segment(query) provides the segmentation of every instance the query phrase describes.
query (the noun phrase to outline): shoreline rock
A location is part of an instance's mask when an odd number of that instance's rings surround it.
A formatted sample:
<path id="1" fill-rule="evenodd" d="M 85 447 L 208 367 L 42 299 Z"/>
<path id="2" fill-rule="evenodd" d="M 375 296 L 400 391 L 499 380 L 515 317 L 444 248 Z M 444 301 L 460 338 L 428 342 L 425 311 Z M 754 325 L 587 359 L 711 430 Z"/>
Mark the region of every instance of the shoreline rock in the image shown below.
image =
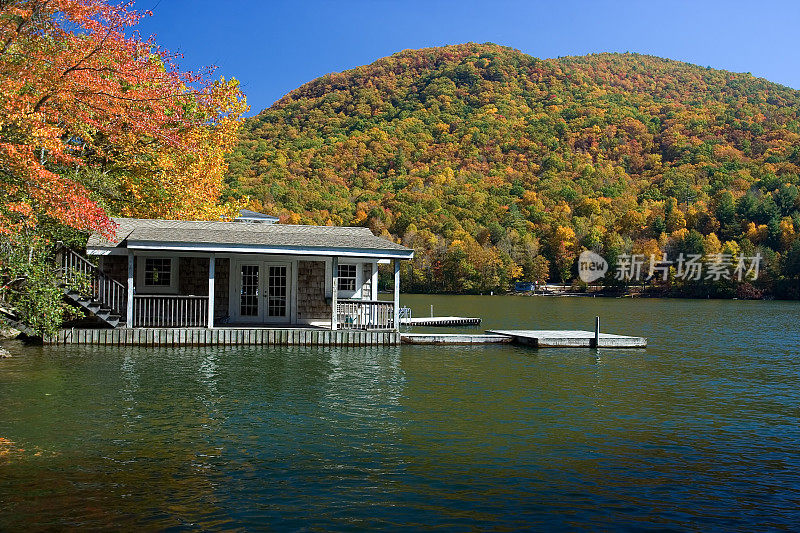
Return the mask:
<path id="1" fill-rule="evenodd" d="M 1 346 L 0 347 L 0 359 L 11 358 L 12 356 L 10 352 Z"/>
<path id="2" fill-rule="evenodd" d="M 14 339 L 18 337 L 22 332 L 11 327 L 5 326 L 7 327 L 0 327 L 0 340 L 7 339 Z"/>

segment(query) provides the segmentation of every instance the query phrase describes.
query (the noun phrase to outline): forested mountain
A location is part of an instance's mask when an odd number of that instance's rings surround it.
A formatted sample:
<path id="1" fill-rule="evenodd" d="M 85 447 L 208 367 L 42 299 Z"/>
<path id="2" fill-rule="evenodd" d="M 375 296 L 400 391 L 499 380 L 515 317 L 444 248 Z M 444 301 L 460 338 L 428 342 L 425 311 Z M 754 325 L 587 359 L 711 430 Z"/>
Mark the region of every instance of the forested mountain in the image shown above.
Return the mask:
<path id="1" fill-rule="evenodd" d="M 494 44 L 467 44 L 402 52 L 345 72 L 327 75 L 301 86 L 244 124 L 239 143 L 229 159 L 228 196 L 250 196 L 253 208 L 281 216 L 283 222 L 360 225 L 417 249 L 414 270 L 403 274 L 416 290 L 475 291 L 505 289 L 512 280 L 570 280 L 576 276 L 575 258 L 584 249 L 593 249 L 613 261 L 622 254 L 726 253 L 733 257 L 761 253 L 767 262 L 755 290 L 791 296 L 800 267 L 800 202 L 797 189 L 800 166 L 800 92 L 759 78 L 640 54 L 604 54 L 543 60 Z M 732 295 L 737 287 L 724 283 L 695 286 L 694 291 Z"/>

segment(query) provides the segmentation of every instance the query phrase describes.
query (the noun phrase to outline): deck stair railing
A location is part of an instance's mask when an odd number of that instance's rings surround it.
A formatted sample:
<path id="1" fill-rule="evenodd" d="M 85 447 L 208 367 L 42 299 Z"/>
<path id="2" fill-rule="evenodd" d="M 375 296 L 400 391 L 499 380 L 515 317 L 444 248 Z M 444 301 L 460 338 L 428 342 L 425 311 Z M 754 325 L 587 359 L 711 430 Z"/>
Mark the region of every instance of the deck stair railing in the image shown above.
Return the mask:
<path id="1" fill-rule="evenodd" d="M 126 313 L 126 306 L 127 294 L 126 287 L 103 272 L 95 265 L 71 249 L 61 246 L 56 253 L 62 279 L 64 283 L 65 297 L 73 304 L 86 310 L 100 319 L 111 327 L 117 327 L 122 323 Z"/>
<path id="2" fill-rule="evenodd" d="M 341 329 L 368 330 L 390 330 L 394 329 L 394 306 L 393 302 L 370 300 L 347 300 L 337 300 L 337 327 Z"/>

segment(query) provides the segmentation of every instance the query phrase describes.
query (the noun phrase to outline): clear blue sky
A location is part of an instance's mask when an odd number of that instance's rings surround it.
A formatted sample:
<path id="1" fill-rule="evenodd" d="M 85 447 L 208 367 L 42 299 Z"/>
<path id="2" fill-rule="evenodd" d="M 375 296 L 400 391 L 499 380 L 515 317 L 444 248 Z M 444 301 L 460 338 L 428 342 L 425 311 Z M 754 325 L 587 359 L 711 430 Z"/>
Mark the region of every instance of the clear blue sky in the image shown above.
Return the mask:
<path id="1" fill-rule="evenodd" d="M 794 88 L 800 88 L 800 3 L 793 1 L 617 1 L 485 1 L 349 0 L 330 1 L 216 0 L 136 0 L 138 10 L 152 9 L 154 14 L 138 26 L 143 35 L 155 34 L 158 42 L 166 48 L 183 54 L 182 67 L 189 70 L 205 65 L 218 65 L 218 75 L 240 79 L 254 115 L 297 86 L 322 75 L 362 65 L 401 50 L 467 42 L 492 42 L 516 48 L 535 57 L 544 58 L 609 51 L 645 53 L 733 71 L 751 73 Z"/>

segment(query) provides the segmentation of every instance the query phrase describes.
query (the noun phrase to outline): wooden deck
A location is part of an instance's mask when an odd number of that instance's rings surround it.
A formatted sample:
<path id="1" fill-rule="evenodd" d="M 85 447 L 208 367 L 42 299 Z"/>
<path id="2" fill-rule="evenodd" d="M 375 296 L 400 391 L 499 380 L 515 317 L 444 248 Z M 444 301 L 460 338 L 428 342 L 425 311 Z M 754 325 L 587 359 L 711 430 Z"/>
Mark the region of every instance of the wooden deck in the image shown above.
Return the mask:
<path id="1" fill-rule="evenodd" d="M 62 329 L 57 335 L 43 339 L 44 344 L 57 345 L 77 344 L 82 345 L 186 346 L 219 345 L 254 345 L 277 346 L 295 345 L 312 346 L 395 346 L 400 344 L 399 332 L 387 331 L 332 330 L 313 328 L 265 328 L 226 327 L 222 328 L 170 328 Z"/>

